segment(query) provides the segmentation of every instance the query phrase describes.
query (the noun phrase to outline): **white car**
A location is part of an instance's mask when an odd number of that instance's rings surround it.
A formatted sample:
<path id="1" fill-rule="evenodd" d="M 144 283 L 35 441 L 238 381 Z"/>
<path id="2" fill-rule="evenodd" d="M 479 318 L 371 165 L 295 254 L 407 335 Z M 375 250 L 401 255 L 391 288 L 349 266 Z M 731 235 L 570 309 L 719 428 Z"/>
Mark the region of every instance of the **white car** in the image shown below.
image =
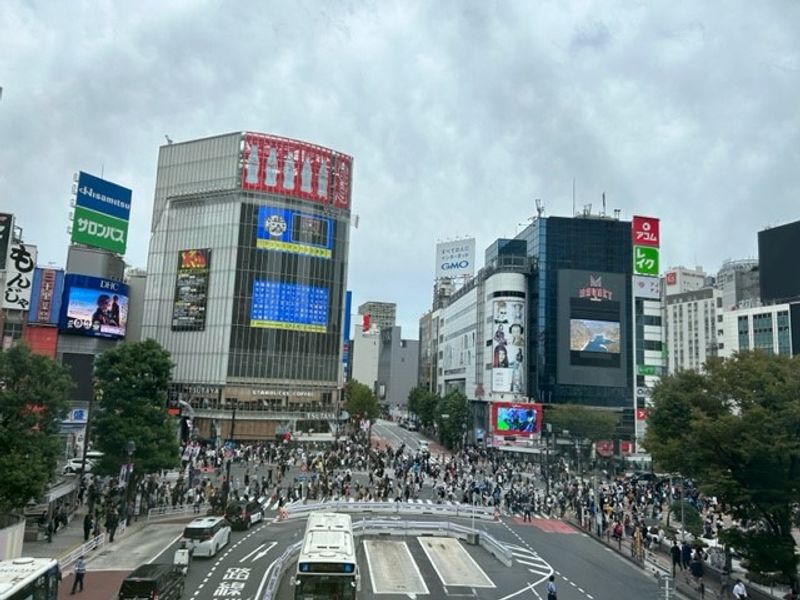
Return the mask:
<path id="1" fill-rule="evenodd" d="M 83 459 L 80 457 L 76 457 L 68 460 L 67 464 L 63 467 L 63 474 L 67 475 L 72 474 L 76 474 L 80 472 Z M 95 451 L 89 451 L 86 455 L 86 462 L 84 471 L 90 473 L 98 460 L 104 456 L 103 452 Z"/>

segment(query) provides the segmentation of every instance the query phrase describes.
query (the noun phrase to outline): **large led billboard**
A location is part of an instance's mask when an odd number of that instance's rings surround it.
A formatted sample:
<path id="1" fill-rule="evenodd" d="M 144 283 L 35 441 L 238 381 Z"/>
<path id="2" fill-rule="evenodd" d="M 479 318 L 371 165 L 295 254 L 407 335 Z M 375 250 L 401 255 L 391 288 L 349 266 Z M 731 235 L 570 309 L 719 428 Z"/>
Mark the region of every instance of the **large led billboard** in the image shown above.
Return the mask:
<path id="1" fill-rule="evenodd" d="M 328 259 L 332 256 L 333 235 L 332 218 L 309 214 L 289 209 L 266 206 L 260 206 L 258 216 L 257 247 L 263 249 L 309 255 Z"/>
<path id="2" fill-rule="evenodd" d="M 201 331 L 205 329 L 207 301 L 210 268 L 211 248 L 181 250 L 178 255 L 172 322 L 172 331 Z"/>
<path id="3" fill-rule="evenodd" d="M 502 296 L 492 298 L 489 303 L 488 311 L 492 316 L 492 392 L 520 394 L 524 393 L 524 363 L 526 349 L 525 342 L 525 302 L 523 298 L 515 296 Z"/>
<path id="4" fill-rule="evenodd" d="M 329 294 L 326 288 L 308 285 L 262 280 L 253 280 L 250 327 L 268 328 L 321 333 L 327 332 Z"/>
<path id="5" fill-rule="evenodd" d="M 615 321 L 608 321 L 585 319 L 570 319 L 570 351 L 620 354 L 620 323 Z"/>
<path id="6" fill-rule="evenodd" d="M 521 435 L 540 434 L 542 425 L 542 408 L 541 404 L 529 403 L 493 402 L 491 406 L 491 424 L 494 435 Z"/>
<path id="7" fill-rule="evenodd" d="M 132 190 L 80 171 L 77 184 L 71 241 L 77 243 L 108 250 L 118 254 L 124 254 L 126 249 Z"/>
<path id="8" fill-rule="evenodd" d="M 299 141 L 270 135 L 247 132 L 244 137 L 241 185 L 243 189 L 266 192 L 349 210 L 351 192 L 352 158 L 329 149 Z"/>
<path id="9" fill-rule="evenodd" d="M 128 312 L 128 286 L 117 281 L 81 275 L 67 274 L 65 278 L 64 294 L 62 302 L 61 317 L 59 321 L 59 330 L 63 333 L 118 339 L 125 337 Z"/>
<path id="10" fill-rule="evenodd" d="M 629 303 L 631 279 L 620 273 L 597 272 L 565 269 L 558 271 L 557 371 L 559 384 L 619 387 L 628 387 L 628 341 Z"/>

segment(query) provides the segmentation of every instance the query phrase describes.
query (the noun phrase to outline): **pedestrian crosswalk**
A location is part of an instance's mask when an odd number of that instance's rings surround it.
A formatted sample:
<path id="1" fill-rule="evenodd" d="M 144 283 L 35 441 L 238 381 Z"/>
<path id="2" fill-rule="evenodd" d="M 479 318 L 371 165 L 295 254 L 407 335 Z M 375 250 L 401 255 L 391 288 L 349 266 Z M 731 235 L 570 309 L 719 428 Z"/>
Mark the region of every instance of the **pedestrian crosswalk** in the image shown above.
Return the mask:
<path id="1" fill-rule="evenodd" d="M 504 544 L 511 552 L 514 561 L 522 565 L 531 573 L 537 576 L 543 581 L 553 574 L 553 568 L 534 551 L 521 546 L 510 544 Z"/>
<path id="2" fill-rule="evenodd" d="M 393 500 L 379 500 L 375 499 L 367 500 L 358 500 L 352 497 L 338 496 L 333 496 L 329 497 L 324 497 L 320 499 L 305 499 L 292 501 L 285 504 L 288 507 L 303 503 L 308 504 L 340 502 L 354 503 L 358 502 L 363 503 L 374 503 L 393 502 Z M 413 505 L 467 506 L 460 502 L 456 501 L 444 501 L 440 502 L 430 499 L 410 499 L 407 501 L 401 501 L 400 504 Z M 269 505 L 269 510 L 275 511 L 279 508 L 280 500 L 275 500 Z"/>
<path id="3" fill-rule="evenodd" d="M 579 532 L 567 523 L 560 520 L 558 518 L 542 515 L 538 513 L 532 513 L 530 520 L 525 520 L 522 514 L 513 514 L 513 520 L 515 525 L 524 526 L 532 526 L 549 533 L 576 534 Z"/>

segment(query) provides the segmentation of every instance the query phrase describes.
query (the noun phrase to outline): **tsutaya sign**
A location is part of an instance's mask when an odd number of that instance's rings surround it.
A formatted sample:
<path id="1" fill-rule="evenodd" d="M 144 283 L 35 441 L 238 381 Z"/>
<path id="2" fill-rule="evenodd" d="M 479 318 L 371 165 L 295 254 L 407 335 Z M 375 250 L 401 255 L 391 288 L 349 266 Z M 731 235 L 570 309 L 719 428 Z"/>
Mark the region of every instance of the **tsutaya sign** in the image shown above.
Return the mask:
<path id="1" fill-rule="evenodd" d="M 589 281 L 588 286 L 578 289 L 578 298 L 587 298 L 591 301 L 596 302 L 600 302 L 604 300 L 611 301 L 613 300 L 613 291 L 603 288 L 602 276 L 597 276 L 589 275 Z"/>

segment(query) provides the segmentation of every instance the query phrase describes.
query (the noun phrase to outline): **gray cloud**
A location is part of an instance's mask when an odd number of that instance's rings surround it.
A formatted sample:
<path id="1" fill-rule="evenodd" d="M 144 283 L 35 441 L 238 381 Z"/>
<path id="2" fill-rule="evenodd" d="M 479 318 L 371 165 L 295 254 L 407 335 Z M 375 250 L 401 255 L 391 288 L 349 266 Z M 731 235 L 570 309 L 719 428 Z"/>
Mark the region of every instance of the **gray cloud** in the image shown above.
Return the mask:
<path id="1" fill-rule="evenodd" d="M 353 231 L 349 277 L 358 302 L 370 299 L 396 300 L 407 335 L 415 335 L 417 317 L 430 303 L 435 240 L 474 233 L 480 253 L 495 237 L 512 236 L 534 211 L 534 198 L 543 198 L 549 214 L 570 215 L 573 176 L 577 182 L 577 204 L 599 204 L 602 191 L 607 193 L 609 208 L 662 217 L 664 265 L 698 263 L 713 271 L 725 257 L 755 256 L 758 229 L 798 218 L 800 53 L 796 26 L 800 4 L 786 2 L 702 4 L 648 3 L 411 2 L 255 3 L 234 7 L 222 2 L 145 3 L 129 8 L 113 2 L 34 3 L 15 0 L 0 5 L 0 85 L 0 209 L 15 212 L 28 240 L 39 244 L 42 259 L 63 264 L 66 255 L 68 198 L 73 171 L 88 170 L 135 189 L 128 262 L 145 265 L 157 152 L 166 132 L 176 141 L 236 130 L 265 131 L 316 142 L 355 156 L 354 211 L 360 215 L 360 228 Z"/>

